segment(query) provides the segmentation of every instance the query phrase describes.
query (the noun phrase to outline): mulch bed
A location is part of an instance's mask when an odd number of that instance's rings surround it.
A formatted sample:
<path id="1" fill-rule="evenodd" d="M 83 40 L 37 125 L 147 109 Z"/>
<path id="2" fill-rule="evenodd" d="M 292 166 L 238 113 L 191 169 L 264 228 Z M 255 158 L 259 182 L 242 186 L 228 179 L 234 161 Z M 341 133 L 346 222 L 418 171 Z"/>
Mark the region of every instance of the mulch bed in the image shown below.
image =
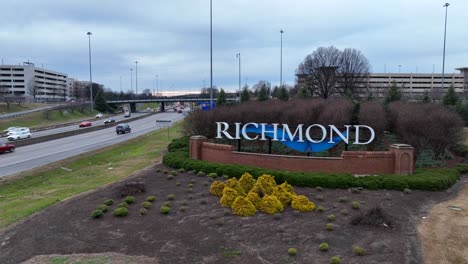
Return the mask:
<path id="1" fill-rule="evenodd" d="M 458 185 L 445 192 L 429 192 L 413 191 L 409 194 L 396 191 L 360 191 L 305 188 L 295 188 L 296 193 L 305 195 L 316 204 L 325 208 L 325 212 L 298 212 L 288 207 L 278 217 L 257 212 L 254 217 L 239 217 L 231 214 L 231 210 L 221 206 L 218 197 L 209 194 L 209 189 L 212 179 L 188 173 L 180 173 L 172 179 L 167 179 L 168 174 L 156 172 L 156 168 L 172 170 L 161 165 L 156 165 L 142 171 L 135 177 L 59 203 L 2 232 L 0 236 L 0 264 L 21 263 L 38 255 L 61 254 L 80 254 L 114 252 L 120 254 L 151 257 L 162 263 L 328 263 L 331 256 L 340 256 L 344 263 L 422 263 L 421 250 L 415 226 L 434 204 L 454 196 Z M 129 205 L 129 215 L 125 217 L 114 217 L 111 212 L 122 200 L 123 191 L 127 194 L 135 191 L 136 203 Z M 114 199 L 114 204 L 102 218 L 92 219 L 89 215 L 107 198 Z M 139 215 L 140 204 L 150 195 L 155 195 L 157 199 L 145 215 Z M 160 213 L 159 209 L 170 193 L 176 196 L 171 204 L 172 211 L 166 215 Z M 325 230 L 328 214 L 335 214 L 334 231 Z M 365 256 L 356 256 L 353 252 L 354 246 L 361 246 L 365 251 Z M 319 243 L 329 243 L 328 253 L 319 250 Z M 351 201 L 360 201 L 361 207 L 357 210 L 351 208 Z M 297 256 L 288 256 L 288 248 L 297 248 Z M 186 202 L 188 208 L 184 213 L 180 209 Z M 128 183 L 138 183 L 136 188 Z"/>

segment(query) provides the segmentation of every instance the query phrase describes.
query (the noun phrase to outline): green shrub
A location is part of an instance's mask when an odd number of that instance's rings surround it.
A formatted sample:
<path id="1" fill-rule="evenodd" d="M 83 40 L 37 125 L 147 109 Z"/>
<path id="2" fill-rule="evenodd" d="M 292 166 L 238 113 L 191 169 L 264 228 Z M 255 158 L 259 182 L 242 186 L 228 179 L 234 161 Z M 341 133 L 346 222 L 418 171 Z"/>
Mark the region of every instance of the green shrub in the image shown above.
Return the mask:
<path id="1" fill-rule="evenodd" d="M 91 217 L 94 218 L 99 218 L 104 215 L 104 212 L 101 210 L 96 210 L 92 212 Z"/>
<path id="2" fill-rule="evenodd" d="M 364 249 L 358 246 L 355 246 L 353 250 L 356 255 L 360 256 L 364 255 L 365 251 L 364 253 Z"/>
<path id="3" fill-rule="evenodd" d="M 176 182 L 176 186 L 181 186 L 181 182 Z"/>
<path id="4" fill-rule="evenodd" d="M 120 207 L 116 208 L 113 212 L 113 215 L 117 217 L 121 217 L 129 215 L 128 214 L 128 209 L 125 207 Z"/>
<path id="5" fill-rule="evenodd" d="M 187 171 L 183 168 L 181 168 L 177 171 L 180 173 L 183 173 Z"/>
<path id="6" fill-rule="evenodd" d="M 164 206 L 168 206 L 168 208 L 171 204 L 171 202 L 169 201 L 165 201 L 165 203 L 164 201 L 162 205 Z"/>
<path id="7" fill-rule="evenodd" d="M 151 202 L 155 201 L 156 199 L 156 197 L 154 196 L 148 196 L 146 199 L 146 201 Z"/>
<path id="8" fill-rule="evenodd" d="M 347 211 L 349 210 L 343 209 L 339 211 L 341 212 L 340 213 L 343 215 L 348 215 L 349 212 Z"/>
<path id="9" fill-rule="evenodd" d="M 169 172 L 169 171 L 165 169 L 164 171 L 163 169 L 163 174 L 168 174 Z"/>
<path id="10" fill-rule="evenodd" d="M 104 213 L 107 212 L 108 208 L 108 206 L 104 204 L 100 205 L 96 208 L 96 210 L 100 210 Z"/>
<path id="11" fill-rule="evenodd" d="M 125 196 L 124 202 L 128 204 L 132 204 L 135 200 L 135 197 L 131 196 L 127 196 L 126 198 Z"/>
<path id="12" fill-rule="evenodd" d="M 360 207 L 360 202 L 358 201 L 353 201 L 352 204 L 352 208 L 355 209 L 359 209 Z"/>
<path id="13" fill-rule="evenodd" d="M 209 172 L 208 177 L 213 178 L 214 178 L 218 177 L 217 173 L 213 172 L 214 173 L 210 173 Z"/>
<path id="14" fill-rule="evenodd" d="M 341 264 L 341 258 L 338 256 L 334 256 L 330 258 L 330 264 Z"/>
<path id="15" fill-rule="evenodd" d="M 338 201 L 341 203 L 347 202 L 348 200 L 348 198 L 346 197 L 339 197 Z"/>
<path id="16" fill-rule="evenodd" d="M 188 207 L 186 206 L 181 206 L 179 210 L 182 212 L 184 212 L 188 210 Z"/>
<path id="17" fill-rule="evenodd" d="M 147 213 L 147 209 L 143 208 L 140 208 L 139 213 L 141 215 L 145 215 Z"/>
<path id="18" fill-rule="evenodd" d="M 334 225 L 331 223 L 327 223 L 325 227 L 327 229 L 325 230 L 332 231 L 333 231 Z"/>
<path id="19" fill-rule="evenodd" d="M 182 202 L 181 200 L 181 205 L 186 205 L 189 203 L 185 200 L 183 200 Z"/>
<path id="20" fill-rule="evenodd" d="M 171 175 L 176 176 L 178 175 L 178 172 L 176 170 L 172 170 L 174 171 L 171 171 Z"/>
<path id="21" fill-rule="evenodd" d="M 112 199 L 107 199 L 102 203 L 108 206 L 112 205 L 114 202 Z"/>
<path id="22" fill-rule="evenodd" d="M 411 192 L 411 190 L 407 188 L 406 188 L 402 191 L 406 194 L 410 194 Z"/>
<path id="23" fill-rule="evenodd" d="M 321 206 L 317 206 L 317 211 L 319 212 L 323 212 L 324 210 L 325 209 Z"/>
<path id="24" fill-rule="evenodd" d="M 167 206 L 164 206 L 164 205 L 160 207 L 160 212 L 163 214 L 169 214 L 171 210 L 171 208 Z"/>
<path id="25" fill-rule="evenodd" d="M 337 217 L 333 214 L 331 214 L 327 216 L 327 220 L 331 222 L 335 220 L 336 218 Z"/>
<path id="26" fill-rule="evenodd" d="M 199 176 L 204 176 L 207 174 L 205 172 L 201 171 L 200 171 L 196 174 Z"/>
<path id="27" fill-rule="evenodd" d="M 320 251 L 328 251 L 329 247 L 330 246 L 326 243 L 321 243 L 319 246 Z"/>
<path id="28" fill-rule="evenodd" d="M 151 202 L 146 201 L 142 203 L 141 206 L 146 209 L 148 209 L 152 206 Z"/>
<path id="29" fill-rule="evenodd" d="M 322 201 L 324 200 L 324 196 L 322 195 L 317 195 L 316 198 L 317 200 Z"/>
<path id="30" fill-rule="evenodd" d="M 174 179 L 174 176 L 173 175 L 169 175 L 165 178 L 168 180 L 170 180 Z"/>
<path id="31" fill-rule="evenodd" d="M 459 173 L 464 174 L 468 173 L 468 164 L 464 163 L 462 164 L 460 164 L 456 165 L 456 169 Z M 464 147 L 467 148 L 468 150 L 468 147 Z"/>
<path id="32" fill-rule="evenodd" d="M 128 208 L 129 207 L 128 203 L 124 202 L 118 204 L 118 208 Z"/>
<path id="33" fill-rule="evenodd" d="M 288 251 L 288 255 L 293 256 L 295 256 L 297 253 L 297 249 L 295 248 L 289 248 Z"/>

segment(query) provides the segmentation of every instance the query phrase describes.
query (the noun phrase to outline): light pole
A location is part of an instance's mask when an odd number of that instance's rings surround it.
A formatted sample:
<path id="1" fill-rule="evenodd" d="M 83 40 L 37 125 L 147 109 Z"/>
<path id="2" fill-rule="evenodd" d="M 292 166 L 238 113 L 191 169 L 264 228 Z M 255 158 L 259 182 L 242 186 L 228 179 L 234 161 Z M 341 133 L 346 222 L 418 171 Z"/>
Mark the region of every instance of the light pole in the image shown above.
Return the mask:
<path id="1" fill-rule="evenodd" d="M 92 113 L 94 108 L 93 99 L 93 93 L 92 82 L 92 78 L 91 55 L 91 49 L 90 38 L 92 34 L 91 32 L 87 32 L 87 34 L 89 38 L 89 63 L 90 81 L 90 93 L 91 109 L 91 113 Z"/>
<path id="2" fill-rule="evenodd" d="M 399 73 L 401 73 L 401 65 L 398 65 L 399 69 Z"/>
<path id="3" fill-rule="evenodd" d="M 158 75 L 156 75 L 156 97 L 158 94 L 158 88 L 159 86 Z"/>
<path id="4" fill-rule="evenodd" d="M 446 8 L 445 17 L 444 37 L 443 52 L 443 57 L 442 74 L 442 90 L 444 87 L 444 76 L 445 60 L 445 56 L 446 40 L 446 36 L 447 18 L 447 14 L 448 6 L 450 5 L 449 3 L 445 3 L 443 7 L 445 7 Z"/>
<path id="5" fill-rule="evenodd" d="M 122 94 L 122 76 L 120 76 L 120 91 Z"/>
<path id="6" fill-rule="evenodd" d="M 212 42 L 212 0 L 210 0 L 210 110 L 214 109 L 213 108 L 213 69 Z"/>
<path id="7" fill-rule="evenodd" d="M 136 97 L 138 97 L 138 85 L 137 78 L 138 69 L 137 64 L 138 66 L 138 61 L 135 61 L 136 67 L 135 71 L 136 70 L 135 76 L 137 76 L 135 77 L 136 81 Z"/>
<path id="8" fill-rule="evenodd" d="M 239 103 L 240 102 L 240 98 L 241 86 L 241 54 L 239 53 L 237 53 L 236 56 L 238 58 L 239 68 L 239 77 L 238 75 L 239 80 L 238 80 L 239 82 L 238 95 L 236 99 L 237 99 Z"/>
<path id="9" fill-rule="evenodd" d="M 280 31 L 281 39 L 280 57 L 280 89 L 282 86 L 282 34 L 285 32 L 281 29 Z"/>
<path id="10" fill-rule="evenodd" d="M 133 70 L 134 69 L 130 68 L 131 78 L 131 90 L 130 90 L 132 94 L 133 92 Z"/>

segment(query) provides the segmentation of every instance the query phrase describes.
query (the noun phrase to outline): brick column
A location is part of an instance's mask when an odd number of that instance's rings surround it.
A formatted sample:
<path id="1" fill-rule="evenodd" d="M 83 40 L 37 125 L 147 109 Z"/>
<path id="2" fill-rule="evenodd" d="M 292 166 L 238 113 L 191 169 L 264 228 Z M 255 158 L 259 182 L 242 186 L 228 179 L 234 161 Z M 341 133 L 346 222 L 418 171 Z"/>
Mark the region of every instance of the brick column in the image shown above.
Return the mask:
<path id="1" fill-rule="evenodd" d="M 414 170 L 413 155 L 414 157 L 414 148 L 409 145 L 405 144 L 392 144 L 390 147 L 390 151 L 394 153 L 395 157 L 394 174 L 413 174 Z"/>
<path id="2" fill-rule="evenodd" d="M 207 138 L 204 136 L 192 136 L 190 139 L 190 158 L 198 160 L 201 160 L 202 158 L 202 153 L 201 148 L 203 143 L 207 141 Z"/>

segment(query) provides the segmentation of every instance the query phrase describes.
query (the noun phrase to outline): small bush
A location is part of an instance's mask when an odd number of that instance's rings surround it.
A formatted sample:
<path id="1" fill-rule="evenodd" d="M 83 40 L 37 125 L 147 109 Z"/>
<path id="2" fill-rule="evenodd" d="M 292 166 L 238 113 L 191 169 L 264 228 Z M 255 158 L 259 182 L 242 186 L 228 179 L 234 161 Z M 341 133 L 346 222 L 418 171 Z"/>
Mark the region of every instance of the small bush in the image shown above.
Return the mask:
<path id="1" fill-rule="evenodd" d="M 174 179 L 174 176 L 173 175 L 169 175 L 165 178 L 168 180 L 170 180 Z"/>
<path id="2" fill-rule="evenodd" d="M 108 206 L 112 205 L 114 202 L 112 199 L 107 199 L 102 203 Z"/>
<path id="3" fill-rule="evenodd" d="M 174 171 L 171 171 L 171 175 L 176 176 L 178 175 L 178 172 L 176 170 L 172 170 Z"/>
<path id="4" fill-rule="evenodd" d="M 100 205 L 96 208 L 96 210 L 100 210 L 104 213 L 107 212 L 108 208 L 108 206 L 104 204 Z"/>
<path id="5" fill-rule="evenodd" d="M 323 212 L 324 210 L 325 209 L 321 206 L 317 206 L 317 211 L 319 212 Z"/>
<path id="6" fill-rule="evenodd" d="M 256 211 L 256 209 L 252 202 L 246 198 L 239 196 L 234 201 L 232 205 L 232 209 L 234 214 L 241 216 L 251 216 L 255 215 Z"/>
<path id="7" fill-rule="evenodd" d="M 265 195 L 261 200 L 259 208 L 259 210 L 265 213 L 270 214 L 274 214 L 280 212 L 282 212 L 284 209 L 283 205 L 275 196 L 271 195 Z"/>
<path id="8" fill-rule="evenodd" d="M 142 203 L 141 206 L 146 209 L 152 208 L 150 207 L 152 206 L 151 202 L 146 201 Z"/>
<path id="9" fill-rule="evenodd" d="M 164 206 L 168 206 L 168 208 L 171 204 L 171 202 L 169 201 L 165 201 L 165 203 L 164 201 L 162 205 Z"/>
<path id="10" fill-rule="evenodd" d="M 316 198 L 317 200 L 322 201 L 324 200 L 324 196 L 322 195 L 317 195 Z"/>
<path id="11" fill-rule="evenodd" d="M 191 188 L 195 185 L 192 183 L 191 183 L 186 186 L 190 188 Z"/>
<path id="12" fill-rule="evenodd" d="M 218 177 L 217 173 L 213 172 L 214 173 L 210 173 L 209 172 L 208 177 L 213 178 L 214 178 Z"/>
<path id="13" fill-rule="evenodd" d="M 297 253 L 297 249 L 295 248 L 289 248 L 288 251 L 288 255 L 293 256 L 295 256 Z"/>
<path id="14" fill-rule="evenodd" d="M 315 204 L 309 200 L 306 196 L 302 195 L 297 195 L 299 196 L 293 196 L 292 200 L 291 205 L 292 208 L 300 211 L 307 212 L 313 211 L 315 208 Z"/>
<path id="15" fill-rule="evenodd" d="M 357 210 L 358 209 L 360 208 L 360 202 L 358 201 L 353 201 L 352 204 L 352 208 Z"/>
<path id="16" fill-rule="evenodd" d="M 327 216 L 327 220 L 331 222 L 335 220 L 336 218 L 337 217 L 333 214 L 331 214 Z"/>
<path id="17" fill-rule="evenodd" d="M 101 210 L 95 210 L 91 215 L 92 218 L 99 218 L 104 215 L 104 212 Z"/>
<path id="18" fill-rule="evenodd" d="M 361 191 L 357 188 L 353 188 L 355 187 L 351 188 L 350 189 L 351 193 L 358 193 Z"/>
<path id="19" fill-rule="evenodd" d="M 327 229 L 325 230 L 332 231 L 333 231 L 334 225 L 331 223 L 327 223 L 325 227 Z"/>
<path id="20" fill-rule="evenodd" d="M 135 197 L 131 196 L 127 196 L 126 198 L 125 196 L 124 202 L 128 204 L 132 204 L 135 200 Z"/>
<path id="21" fill-rule="evenodd" d="M 189 203 L 185 200 L 183 200 L 182 202 L 181 200 L 181 205 L 186 205 Z"/>
<path id="22" fill-rule="evenodd" d="M 163 169 L 163 174 L 168 174 L 169 172 L 169 171 L 165 169 L 164 171 Z"/>
<path id="23" fill-rule="evenodd" d="M 171 208 L 167 206 L 164 206 L 164 205 L 160 207 L 160 212 L 163 214 L 169 214 L 171 210 Z"/>
<path id="24" fill-rule="evenodd" d="M 330 264 L 341 264 L 341 258 L 338 256 L 334 256 L 330 258 Z"/>
<path id="25" fill-rule="evenodd" d="M 128 208 L 129 207 L 128 203 L 124 202 L 118 204 L 118 208 Z"/>
<path id="26" fill-rule="evenodd" d="M 116 208 L 113 212 L 113 215 L 117 217 L 121 217 L 129 215 L 128 214 L 128 209 L 125 207 L 120 207 Z"/>
<path id="27" fill-rule="evenodd" d="M 411 190 L 407 188 L 406 188 L 402 191 L 406 194 L 410 194 L 411 192 Z"/>
<path id="28" fill-rule="evenodd" d="M 319 246 L 320 251 L 328 251 L 329 247 L 330 246 L 326 243 L 321 243 Z"/>
<path id="29" fill-rule="evenodd" d="M 204 176 L 207 174 L 205 172 L 201 171 L 200 171 L 196 174 L 199 176 Z"/>
<path id="30" fill-rule="evenodd" d="M 364 255 L 365 251 L 364 253 L 364 249 L 358 246 L 355 246 L 353 250 L 356 255 L 360 256 Z"/>
<path id="31" fill-rule="evenodd" d="M 141 215 L 145 215 L 147 213 L 147 209 L 143 208 L 140 208 L 139 213 Z"/>
<path id="32" fill-rule="evenodd" d="M 181 168 L 177 171 L 180 173 L 183 173 L 187 171 L 183 168 Z"/>
<path id="33" fill-rule="evenodd" d="M 349 214 L 348 210 L 344 209 L 340 210 L 340 213 L 343 215 L 348 215 Z"/>
<path id="34" fill-rule="evenodd" d="M 158 172 L 161 172 L 161 170 L 162 169 L 158 168 L 157 167 L 156 172 L 160 173 Z"/>
<path id="35" fill-rule="evenodd" d="M 176 186 L 181 186 L 181 182 L 176 182 Z"/>
<path id="36" fill-rule="evenodd" d="M 156 199 L 156 197 L 154 196 L 148 196 L 146 199 L 146 201 L 151 202 L 155 201 Z"/>
<path id="37" fill-rule="evenodd" d="M 175 199 L 175 195 L 174 194 L 171 194 L 167 195 L 166 199 L 167 197 L 167 200 L 174 200 Z"/>
<path id="38" fill-rule="evenodd" d="M 223 191 L 223 194 L 220 200 L 220 202 L 223 207 L 228 207 L 229 209 L 232 205 L 232 204 L 237 197 L 238 195 L 237 191 L 231 188 L 227 187 L 225 187 Z"/>
<path id="39" fill-rule="evenodd" d="M 182 212 L 186 212 L 188 209 L 188 207 L 186 206 L 181 206 L 179 210 Z"/>
<path id="40" fill-rule="evenodd" d="M 341 203 L 347 202 L 348 201 L 347 197 L 339 197 L 338 201 Z"/>
<path id="41" fill-rule="evenodd" d="M 320 192 L 323 191 L 323 188 L 319 186 L 318 187 L 317 185 L 316 190 Z"/>

